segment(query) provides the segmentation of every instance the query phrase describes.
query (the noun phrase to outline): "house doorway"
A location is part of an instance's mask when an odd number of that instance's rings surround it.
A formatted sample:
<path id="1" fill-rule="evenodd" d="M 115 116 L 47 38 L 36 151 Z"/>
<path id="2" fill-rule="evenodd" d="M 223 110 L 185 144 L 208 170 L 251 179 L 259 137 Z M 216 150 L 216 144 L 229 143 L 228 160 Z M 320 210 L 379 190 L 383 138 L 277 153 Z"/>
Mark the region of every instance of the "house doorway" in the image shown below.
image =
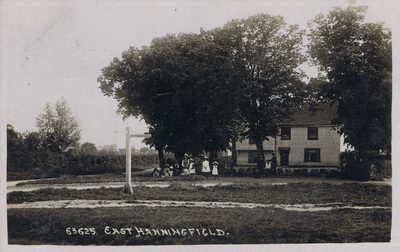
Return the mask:
<path id="1" fill-rule="evenodd" d="M 281 149 L 280 147 L 279 151 L 280 157 L 280 166 L 289 166 L 289 158 L 290 148 L 283 148 Z"/>

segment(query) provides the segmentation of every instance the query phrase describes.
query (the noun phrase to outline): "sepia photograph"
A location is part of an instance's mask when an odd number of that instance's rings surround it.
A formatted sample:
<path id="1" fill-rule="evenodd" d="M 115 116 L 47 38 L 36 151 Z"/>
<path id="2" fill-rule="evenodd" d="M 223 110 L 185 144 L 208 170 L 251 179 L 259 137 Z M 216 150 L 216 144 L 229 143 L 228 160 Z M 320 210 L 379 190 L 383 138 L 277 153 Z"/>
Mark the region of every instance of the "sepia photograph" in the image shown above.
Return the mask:
<path id="1" fill-rule="evenodd" d="M 243 251 L 370 251 L 399 249 L 395 174 L 396 158 L 396 93 L 391 82 L 399 79 L 394 70 L 396 50 L 392 41 L 396 34 L 399 4 L 395 1 L 355 0 L 214 0 L 89 0 L 85 1 L 63 0 L 0 0 L 0 41 L 1 175 L 1 251 L 133 251 Z"/>

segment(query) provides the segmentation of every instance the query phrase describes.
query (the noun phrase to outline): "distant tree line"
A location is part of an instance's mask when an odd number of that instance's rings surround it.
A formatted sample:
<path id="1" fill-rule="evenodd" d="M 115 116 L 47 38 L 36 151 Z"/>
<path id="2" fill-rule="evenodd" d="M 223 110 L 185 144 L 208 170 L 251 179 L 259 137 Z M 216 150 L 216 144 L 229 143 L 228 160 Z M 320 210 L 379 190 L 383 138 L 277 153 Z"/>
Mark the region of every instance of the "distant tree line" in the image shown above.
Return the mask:
<path id="1" fill-rule="evenodd" d="M 7 175 L 9 180 L 55 177 L 62 175 L 83 175 L 107 173 L 125 173 L 125 152 L 124 154 L 102 150 L 98 151 L 94 144 L 85 143 L 75 149 L 71 149 L 65 152 L 57 152 L 43 145 L 37 132 L 21 133 L 16 132 L 12 126 L 8 124 L 7 129 Z M 138 169 L 151 168 L 158 165 L 158 157 L 156 153 L 138 152 L 132 156 L 132 165 L 133 169 Z"/>
<path id="2" fill-rule="evenodd" d="M 53 108 L 50 104 L 46 104 L 44 112 L 37 117 L 37 125 L 38 131 L 20 133 L 15 131 L 12 125 L 7 125 L 7 173 L 8 179 L 25 179 L 55 177 L 64 174 L 84 175 L 91 174 L 125 172 L 125 152 L 112 145 L 99 151 L 93 143 L 79 144 L 80 136 L 80 130 L 78 121 L 72 114 L 66 103 L 65 99 L 60 99 Z M 157 165 L 158 161 L 157 155 L 148 148 L 144 146 L 137 155 L 133 155 L 132 164 L 133 168 L 144 168 Z"/>

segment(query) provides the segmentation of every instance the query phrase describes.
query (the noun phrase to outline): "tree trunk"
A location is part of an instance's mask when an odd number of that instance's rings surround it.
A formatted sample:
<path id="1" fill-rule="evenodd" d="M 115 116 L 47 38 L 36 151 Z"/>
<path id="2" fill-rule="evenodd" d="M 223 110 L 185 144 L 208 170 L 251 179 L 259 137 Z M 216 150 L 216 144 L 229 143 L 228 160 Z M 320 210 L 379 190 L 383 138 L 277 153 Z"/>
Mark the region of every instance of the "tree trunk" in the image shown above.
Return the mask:
<path id="1" fill-rule="evenodd" d="M 263 146 L 263 142 L 261 138 L 257 138 L 255 139 L 254 140 L 256 145 L 257 151 L 257 166 L 258 176 L 260 176 L 264 173 L 265 167 L 265 158 Z"/>
<path id="2" fill-rule="evenodd" d="M 163 169 L 165 165 L 165 159 L 164 152 L 162 148 L 158 149 L 157 148 L 159 160 L 159 165 L 161 169 Z"/>
<path id="3" fill-rule="evenodd" d="M 256 145 L 257 151 L 257 155 L 260 159 L 261 156 L 264 160 L 265 156 L 264 157 L 263 141 L 259 138 L 255 139 L 254 140 Z"/>
<path id="4" fill-rule="evenodd" d="M 216 160 L 218 157 L 217 151 L 213 150 L 209 152 L 211 153 L 210 154 L 209 161 L 212 162 L 216 161 Z"/>
<path id="5" fill-rule="evenodd" d="M 232 165 L 231 169 L 232 168 L 237 165 L 237 156 L 236 141 L 236 137 L 232 142 Z"/>

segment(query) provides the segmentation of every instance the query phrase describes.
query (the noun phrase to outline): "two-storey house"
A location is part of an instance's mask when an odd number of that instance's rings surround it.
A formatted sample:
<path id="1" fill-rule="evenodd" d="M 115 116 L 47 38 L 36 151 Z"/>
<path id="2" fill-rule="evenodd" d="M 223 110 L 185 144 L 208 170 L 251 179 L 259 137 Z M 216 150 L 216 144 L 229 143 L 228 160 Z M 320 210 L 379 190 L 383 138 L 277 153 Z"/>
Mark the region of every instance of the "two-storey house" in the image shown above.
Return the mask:
<path id="1" fill-rule="evenodd" d="M 333 127 L 331 120 L 334 116 L 337 110 L 336 106 L 331 107 L 329 104 L 320 104 L 316 110 L 308 107 L 296 113 L 294 120 L 287 124 L 280 126 L 280 135 L 275 138 L 271 138 L 263 143 L 266 160 L 270 159 L 275 152 L 277 158 L 278 166 L 283 167 L 337 167 L 341 164 L 339 159 L 340 151 L 340 135 Z M 252 139 L 247 139 L 236 143 L 237 156 L 238 164 L 255 164 L 258 158 L 257 153 L 256 146 Z"/>

